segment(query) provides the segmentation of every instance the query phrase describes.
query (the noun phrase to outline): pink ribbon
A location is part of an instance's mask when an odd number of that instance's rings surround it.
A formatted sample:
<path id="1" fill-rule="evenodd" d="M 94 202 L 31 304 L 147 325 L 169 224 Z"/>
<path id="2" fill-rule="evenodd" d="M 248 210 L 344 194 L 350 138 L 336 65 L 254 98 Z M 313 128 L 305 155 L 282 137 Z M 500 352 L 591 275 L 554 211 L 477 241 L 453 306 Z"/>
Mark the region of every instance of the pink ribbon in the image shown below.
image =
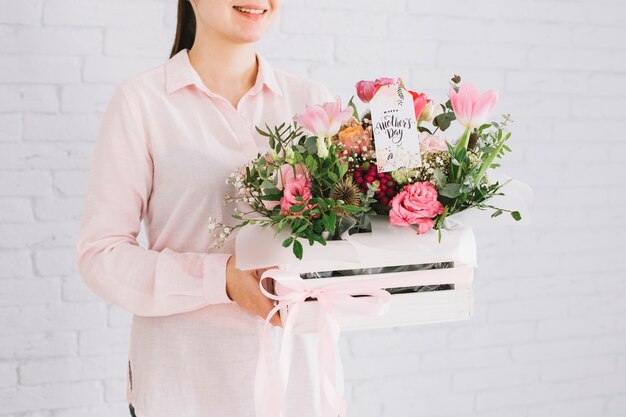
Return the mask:
<path id="1" fill-rule="evenodd" d="M 344 389 L 343 371 L 337 345 L 340 333 L 340 327 L 336 319 L 335 310 L 341 309 L 365 315 L 380 316 L 388 311 L 392 297 L 390 293 L 371 282 L 362 281 L 331 284 L 322 288 L 307 288 L 298 273 L 274 269 L 263 272 L 259 283 L 262 293 L 269 298 L 278 301 L 277 305 L 271 310 L 265 320 L 262 333 L 255 380 L 255 399 L 256 417 L 279 417 L 285 397 L 290 364 L 293 325 L 297 320 L 301 305 L 308 297 L 316 298 L 319 306 L 318 325 L 319 338 L 318 343 L 318 359 L 322 417 L 346 417 L 347 404 L 343 397 Z M 286 306 L 290 309 L 284 327 L 278 355 L 278 368 L 273 366 L 273 342 L 270 331 L 270 321 L 276 312 Z M 273 278 L 280 284 L 282 295 L 275 295 L 267 291 L 263 285 L 263 279 Z M 355 295 L 366 295 L 370 297 L 352 297 Z"/>

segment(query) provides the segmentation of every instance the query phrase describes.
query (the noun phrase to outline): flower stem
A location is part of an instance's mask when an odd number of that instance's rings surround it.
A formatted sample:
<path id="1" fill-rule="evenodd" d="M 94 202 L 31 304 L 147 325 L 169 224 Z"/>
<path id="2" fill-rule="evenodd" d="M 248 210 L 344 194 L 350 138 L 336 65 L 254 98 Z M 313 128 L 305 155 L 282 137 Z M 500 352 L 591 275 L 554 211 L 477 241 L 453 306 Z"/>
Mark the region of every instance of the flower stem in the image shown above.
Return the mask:
<path id="1" fill-rule="evenodd" d="M 455 150 L 458 151 L 461 149 L 463 149 L 467 150 L 469 142 L 469 140 L 471 132 L 471 128 L 467 127 L 457 144 L 455 146 Z"/>

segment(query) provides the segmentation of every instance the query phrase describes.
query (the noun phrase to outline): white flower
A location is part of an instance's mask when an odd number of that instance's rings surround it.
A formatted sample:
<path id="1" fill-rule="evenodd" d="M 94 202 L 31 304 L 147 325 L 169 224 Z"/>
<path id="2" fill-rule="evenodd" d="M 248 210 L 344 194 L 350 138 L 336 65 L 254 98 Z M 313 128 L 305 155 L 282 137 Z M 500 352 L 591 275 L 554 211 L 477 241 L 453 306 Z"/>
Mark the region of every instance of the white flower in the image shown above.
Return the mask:
<path id="1" fill-rule="evenodd" d="M 440 105 L 433 102 L 434 101 L 429 101 L 426 105 L 419 119 L 421 121 L 432 122 L 435 117 L 442 113 L 442 109 Z"/>

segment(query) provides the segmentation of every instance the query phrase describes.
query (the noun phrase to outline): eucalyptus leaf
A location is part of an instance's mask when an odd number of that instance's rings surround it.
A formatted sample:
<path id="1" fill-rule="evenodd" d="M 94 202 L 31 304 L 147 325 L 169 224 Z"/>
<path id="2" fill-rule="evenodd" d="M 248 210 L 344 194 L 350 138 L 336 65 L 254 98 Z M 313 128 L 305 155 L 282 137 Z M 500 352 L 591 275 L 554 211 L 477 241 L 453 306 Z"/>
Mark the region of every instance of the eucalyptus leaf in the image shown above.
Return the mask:
<path id="1" fill-rule="evenodd" d="M 440 195 L 450 198 L 454 198 L 458 197 L 461 193 L 461 184 L 455 183 L 448 183 L 439 192 Z"/>

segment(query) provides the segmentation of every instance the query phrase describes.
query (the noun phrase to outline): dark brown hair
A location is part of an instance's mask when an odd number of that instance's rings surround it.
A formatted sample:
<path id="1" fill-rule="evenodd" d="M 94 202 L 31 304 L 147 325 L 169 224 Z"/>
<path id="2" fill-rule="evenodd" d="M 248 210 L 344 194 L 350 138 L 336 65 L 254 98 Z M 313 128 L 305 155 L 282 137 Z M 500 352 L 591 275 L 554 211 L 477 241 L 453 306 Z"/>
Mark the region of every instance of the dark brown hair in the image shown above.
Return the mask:
<path id="1" fill-rule="evenodd" d="M 183 49 L 191 49 L 194 42 L 196 30 L 196 17 L 191 2 L 188 0 L 178 0 L 178 12 L 176 34 L 174 43 L 171 51 L 170 58 L 172 57 Z"/>

